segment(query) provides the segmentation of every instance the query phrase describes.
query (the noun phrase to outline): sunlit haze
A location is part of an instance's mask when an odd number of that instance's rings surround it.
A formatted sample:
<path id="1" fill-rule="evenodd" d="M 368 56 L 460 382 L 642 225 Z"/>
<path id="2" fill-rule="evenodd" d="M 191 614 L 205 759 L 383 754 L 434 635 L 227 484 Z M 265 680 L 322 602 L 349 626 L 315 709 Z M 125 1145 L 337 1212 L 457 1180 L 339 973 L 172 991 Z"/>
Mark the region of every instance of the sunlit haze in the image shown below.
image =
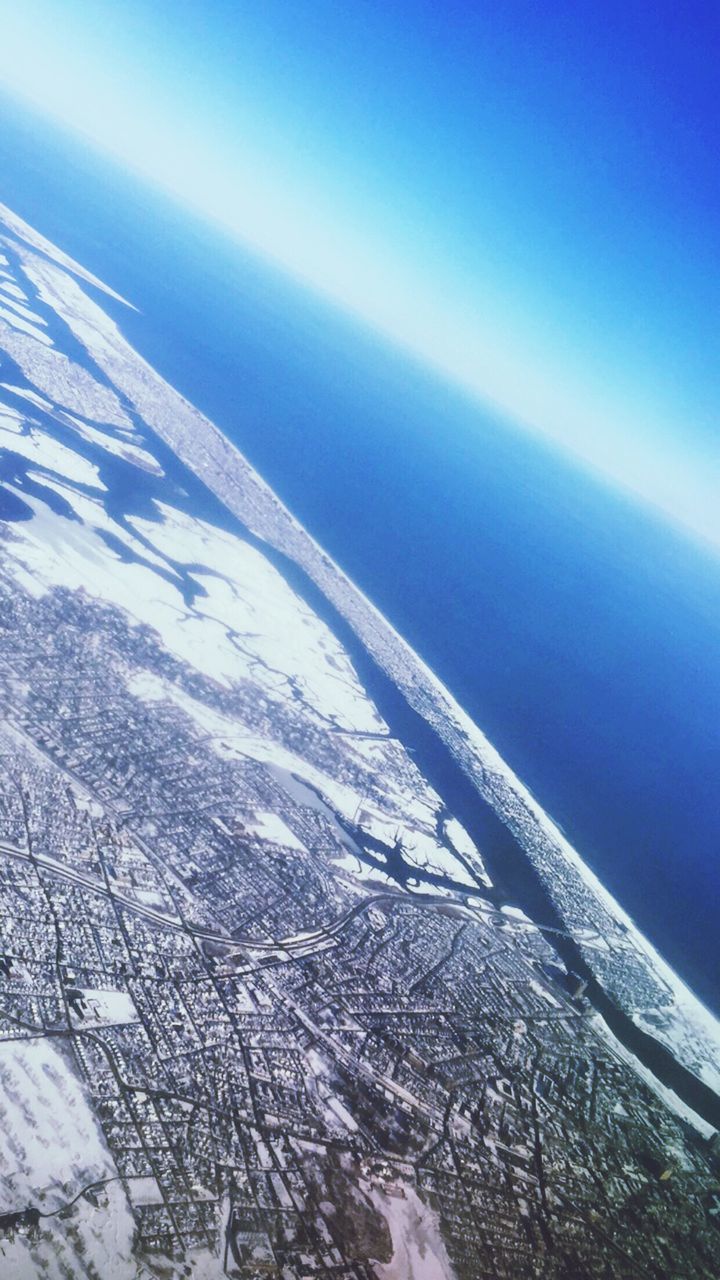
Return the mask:
<path id="1" fill-rule="evenodd" d="M 677 41 L 671 20 L 643 6 L 599 6 L 567 6 L 566 20 L 545 18 L 541 41 L 509 51 L 511 27 L 540 21 L 528 4 L 499 5 L 494 20 L 452 4 L 442 26 L 424 4 L 400 5 L 394 17 L 373 3 L 351 18 L 343 5 L 209 4 L 30 3 L 0 5 L 0 84 L 101 147 L 472 393 L 579 458 L 702 538 L 720 547 L 720 452 L 715 441 L 717 285 L 712 241 L 705 240 L 716 178 L 711 155 L 698 170 L 693 150 L 711 97 L 711 66 Z M 662 65 L 664 80 L 657 104 L 646 101 L 646 82 Z M 412 54 L 403 41 L 403 22 L 418 23 Z M 693 193 L 683 168 L 695 165 Z"/>

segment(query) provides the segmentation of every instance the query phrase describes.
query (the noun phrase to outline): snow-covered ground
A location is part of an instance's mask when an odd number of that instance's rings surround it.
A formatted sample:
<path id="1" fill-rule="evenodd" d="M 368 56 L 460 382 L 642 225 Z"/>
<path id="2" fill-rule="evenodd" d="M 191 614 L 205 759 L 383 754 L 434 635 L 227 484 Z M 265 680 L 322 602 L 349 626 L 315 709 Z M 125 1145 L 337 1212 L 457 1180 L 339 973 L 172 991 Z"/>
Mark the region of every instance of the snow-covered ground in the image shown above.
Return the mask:
<path id="1" fill-rule="evenodd" d="M 15 1213 L 32 1207 L 44 1214 L 54 1214 L 91 1184 L 117 1177 L 117 1171 L 102 1139 L 102 1133 L 66 1057 L 47 1038 L 35 1037 L 0 1043 L 0 1214 Z M 100 1192 L 104 1206 L 98 1209 L 81 1197 L 70 1217 L 41 1219 L 39 1237 L 33 1241 L 20 1231 L 12 1243 L 7 1237 L 0 1239 L 0 1274 L 14 1280 L 34 1280 L 39 1275 L 55 1280 L 113 1275 L 113 1280 L 132 1280 L 138 1272 L 131 1252 L 134 1227 L 120 1182 L 112 1182 Z M 112 1230 L 108 1232 L 108 1208 L 111 1212 Z"/>
<path id="2" fill-rule="evenodd" d="M 374 1207 L 384 1219 L 390 1232 L 393 1253 L 390 1262 L 375 1261 L 374 1266 L 380 1280 L 454 1280 L 455 1275 L 442 1240 L 437 1215 L 421 1201 L 414 1188 L 403 1181 L 387 1186 L 374 1179 L 364 1187 Z"/>
<path id="3" fill-rule="evenodd" d="M 75 276 L 129 307 L 132 305 L 37 231 L 5 205 L 0 202 L 0 221 L 14 237 L 18 237 L 20 241 L 33 247 L 48 258 Z M 3 264 L 7 265 L 7 259 L 3 254 Z"/>
<path id="4" fill-rule="evenodd" d="M 72 1016 L 76 1025 L 85 1029 L 107 1025 L 121 1025 L 139 1021 L 137 1011 L 129 995 L 125 992 L 102 989 L 80 988 L 80 997 Z"/>
<path id="5" fill-rule="evenodd" d="M 0 418 L 0 448 L 18 454 L 69 481 L 101 490 L 105 488 L 99 477 L 97 468 L 50 436 L 15 419 L 15 425 Z"/>

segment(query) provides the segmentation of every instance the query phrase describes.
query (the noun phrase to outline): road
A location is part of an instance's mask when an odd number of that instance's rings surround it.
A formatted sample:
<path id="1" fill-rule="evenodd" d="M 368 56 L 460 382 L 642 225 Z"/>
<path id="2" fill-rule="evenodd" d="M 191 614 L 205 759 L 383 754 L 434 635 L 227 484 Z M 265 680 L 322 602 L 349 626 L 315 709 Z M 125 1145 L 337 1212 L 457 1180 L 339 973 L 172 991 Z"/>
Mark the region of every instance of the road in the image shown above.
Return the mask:
<path id="1" fill-rule="evenodd" d="M 420 907 L 448 905 L 450 899 L 437 895 L 416 895 L 408 896 L 391 892 L 373 894 L 351 907 L 334 921 L 286 938 L 267 941 L 249 937 L 238 937 L 217 931 L 193 926 L 176 916 L 139 902 L 121 890 L 109 890 L 104 882 L 48 856 L 0 841 L 0 855 L 41 868 L 56 878 L 104 897 L 161 927 L 185 933 L 202 942 L 210 942 L 226 948 L 255 951 L 284 958 L 289 954 L 297 956 L 312 953 L 332 943 L 351 922 L 374 905 L 393 904 L 415 905 Z"/>

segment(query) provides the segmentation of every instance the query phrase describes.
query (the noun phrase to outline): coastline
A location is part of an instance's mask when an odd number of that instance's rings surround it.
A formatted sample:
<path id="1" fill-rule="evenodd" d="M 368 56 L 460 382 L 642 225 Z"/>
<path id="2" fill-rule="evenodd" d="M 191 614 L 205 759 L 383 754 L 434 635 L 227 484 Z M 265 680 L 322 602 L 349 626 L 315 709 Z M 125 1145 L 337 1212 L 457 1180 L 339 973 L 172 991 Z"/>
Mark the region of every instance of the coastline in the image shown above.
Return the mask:
<path id="1" fill-rule="evenodd" d="M 147 423 L 275 560 L 290 584 L 313 604 L 346 645 L 364 683 L 383 711 L 383 700 L 392 697 L 395 722 L 402 720 L 401 740 L 421 751 L 424 771 L 479 844 L 499 885 L 511 875 L 514 899 L 540 926 L 554 931 L 548 936 L 562 960 L 588 980 L 588 994 L 610 1028 L 654 1075 L 714 1127 L 720 1126 L 720 1098 L 674 1050 L 672 1016 L 662 1036 L 650 1036 L 635 1021 L 640 1010 L 623 1008 L 595 975 L 586 950 L 548 884 L 556 875 L 578 890 L 586 907 L 608 915 L 624 941 L 618 964 L 634 955 L 671 992 L 676 1019 L 682 1015 L 704 1039 L 710 1063 L 720 1034 L 717 1022 L 658 955 L 535 800 L 437 678 L 331 558 L 316 543 L 230 441 L 147 365 L 103 312 L 67 276 L 32 253 L 24 255 L 38 287 L 112 383 L 126 395 Z"/>

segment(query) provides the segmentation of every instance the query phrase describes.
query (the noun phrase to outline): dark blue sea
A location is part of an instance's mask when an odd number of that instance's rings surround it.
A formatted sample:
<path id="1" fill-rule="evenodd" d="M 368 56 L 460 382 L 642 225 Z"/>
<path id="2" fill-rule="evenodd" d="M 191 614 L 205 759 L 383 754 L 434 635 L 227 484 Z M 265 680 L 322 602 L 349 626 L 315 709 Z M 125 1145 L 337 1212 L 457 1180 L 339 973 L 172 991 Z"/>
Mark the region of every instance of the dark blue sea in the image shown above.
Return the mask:
<path id="1" fill-rule="evenodd" d="M 0 199 L 141 308 L 139 316 L 111 307 L 134 346 L 239 446 L 295 512 L 443 679 L 631 915 L 702 998 L 720 1014 L 720 560 L 446 385 L 234 243 L 59 133 L 20 114 L 0 97 Z"/>

